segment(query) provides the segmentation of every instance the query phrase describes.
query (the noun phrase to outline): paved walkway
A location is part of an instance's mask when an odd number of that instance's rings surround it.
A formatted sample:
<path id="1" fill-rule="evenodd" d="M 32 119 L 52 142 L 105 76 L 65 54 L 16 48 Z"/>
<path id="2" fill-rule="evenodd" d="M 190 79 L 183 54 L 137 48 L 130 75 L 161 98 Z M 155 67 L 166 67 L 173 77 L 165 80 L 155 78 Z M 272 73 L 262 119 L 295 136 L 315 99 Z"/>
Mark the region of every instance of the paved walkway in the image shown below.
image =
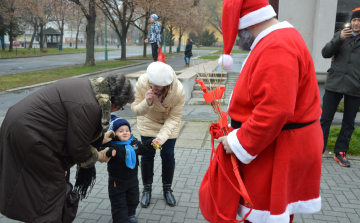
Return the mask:
<path id="1" fill-rule="evenodd" d="M 209 163 L 211 151 L 211 144 L 208 129 L 210 122 L 187 121 L 183 121 L 182 124 L 181 134 L 177 141 L 175 150 L 176 166 L 173 188 L 177 202 L 177 206 L 173 207 L 167 206 L 162 194 L 161 171 L 161 160 L 158 152 L 155 161 L 155 172 L 152 197 L 150 206 L 147 208 L 138 207 L 136 215 L 140 223 L 165 222 L 208 222 L 203 218 L 198 205 L 198 190 Z M 356 158 L 350 161 L 352 165 L 351 168 L 344 168 L 337 164 L 331 157 L 324 156 L 321 185 L 322 209 L 320 212 L 313 215 L 295 215 L 294 223 L 298 223 L 302 222 L 309 223 L 342 222 L 340 223 L 352 222 L 356 223 L 360 222 L 360 159 Z M 75 223 L 88 223 L 92 222 L 103 223 L 107 223 L 112 222 L 111 218 L 110 203 L 108 197 L 107 185 L 108 175 L 105 164 L 96 163 L 97 175 L 97 181 L 89 197 L 80 202 L 78 213 Z M 132 126 L 135 137 L 140 138 L 136 126 L 136 119 L 130 117 L 129 121 Z M 0 223 L 17 222 L 0 215 Z M 71 175 L 71 182 L 74 183 L 75 170 L 73 167 Z M 139 169 L 140 190 L 142 191 L 141 173 Z"/>

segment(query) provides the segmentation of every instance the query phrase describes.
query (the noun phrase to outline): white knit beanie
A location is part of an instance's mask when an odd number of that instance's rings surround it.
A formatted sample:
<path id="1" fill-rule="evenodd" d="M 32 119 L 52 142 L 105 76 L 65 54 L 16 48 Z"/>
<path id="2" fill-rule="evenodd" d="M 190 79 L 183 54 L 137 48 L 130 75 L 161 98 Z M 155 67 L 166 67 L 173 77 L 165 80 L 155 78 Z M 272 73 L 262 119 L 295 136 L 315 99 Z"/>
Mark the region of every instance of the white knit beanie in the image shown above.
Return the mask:
<path id="1" fill-rule="evenodd" d="M 148 66 L 147 71 L 147 77 L 150 83 L 155 85 L 158 86 L 166 86 L 170 85 L 173 81 L 174 77 L 174 72 L 172 68 L 168 65 L 162 62 L 153 62 Z"/>

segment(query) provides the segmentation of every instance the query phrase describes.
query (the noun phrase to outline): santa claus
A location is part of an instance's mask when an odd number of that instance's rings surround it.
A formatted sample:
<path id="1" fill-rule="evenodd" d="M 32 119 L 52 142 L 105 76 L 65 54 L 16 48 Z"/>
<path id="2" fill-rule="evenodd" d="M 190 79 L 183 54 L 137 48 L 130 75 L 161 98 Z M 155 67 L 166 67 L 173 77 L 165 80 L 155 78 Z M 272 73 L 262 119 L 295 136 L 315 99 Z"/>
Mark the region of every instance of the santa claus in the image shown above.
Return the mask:
<path id="1" fill-rule="evenodd" d="M 319 119 L 322 111 L 320 107 L 320 96 L 312 57 L 303 39 L 297 30 L 287 22 L 280 22 L 275 18 L 276 13 L 267 0 L 225 0 L 223 4 L 222 25 L 225 55 L 220 58 L 219 63 L 226 68 L 232 67 L 232 60 L 230 55 L 237 33 L 240 37 L 240 44 L 243 49 L 251 51 L 243 64 L 242 69 L 235 86 L 229 104 L 228 113 L 231 118 L 231 133 L 227 136 L 218 139 L 224 146 L 226 153 L 230 154 L 234 153 L 240 162 L 240 173 L 253 203 L 253 210 L 247 220 L 254 223 L 267 222 L 285 223 L 292 222 L 296 213 L 313 214 L 321 210 L 320 184 L 323 141 L 322 132 Z M 238 213 L 242 218 L 250 210 L 240 201 Z"/>

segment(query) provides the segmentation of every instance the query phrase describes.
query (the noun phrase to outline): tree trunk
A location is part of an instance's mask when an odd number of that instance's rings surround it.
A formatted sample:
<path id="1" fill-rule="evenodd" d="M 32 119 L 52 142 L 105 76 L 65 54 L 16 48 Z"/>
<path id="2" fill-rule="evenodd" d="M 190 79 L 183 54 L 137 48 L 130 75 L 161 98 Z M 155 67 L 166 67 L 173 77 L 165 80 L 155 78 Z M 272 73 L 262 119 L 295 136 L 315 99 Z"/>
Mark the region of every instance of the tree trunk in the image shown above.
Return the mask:
<path id="1" fill-rule="evenodd" d="M 10 22 L 8 36 L 9 34 L 9 43 L 10 41 L 9 46 L 9 52 L 12 52 L 13 50 L 13 30 L 12 26 L 13 24 L 14 23 Z"/>
<path id="2" fill-rule="evenodd" d="M 148 32 L 149 21 L 150 13 L 146 12 L 145 21 L 145 25 L 143 35 L 144 33 L 144 38 L 143 42 L 146 38 L 147 39 L 148 34 L 149 30 Z M 145 58 L 147 55 L 147 45 L 144 41 L 143 43 L 144 44 L 143 47 L 143 57 Z"/>
<path id="3" fill-rule="evenodd" d="M 178 46 L 179 48 L 179 52 L 181 52 L 181 46 L 180 48 L 181 44 L 182 32 L 181 27 L 179 30 L 179 42 Z"/>
<path id="4" fill-rule="evenodd" d="M 77 28 L 76 38 L 76 42 L 75 49 L 78 49 L 78 38 L 79 30 L 81 23 L 81 21 L 80 21 Z"/>
<path id="5" fill-rule="evenodd" d="M 121 46 L 121 60 L 126 60 L 126 48 L 127 34 L 127 30 L 125 25 L 123 25 L 121 30 L 122 34 L 120 38 Z"/>
<path id="6" fill-rule="evenodd" d="M 171 55 L 172 51 L 172 40 L 173 28 L 171 25 L 169 28 L 170 41 L 169 46 L 169 52 Z"/>
<path id="7" fill-rule="evenodd" d="M 42 22 L 40 24 L 40 34 L 39 38 L 40 52 L 42 52 L 44 47 L 44 28 L 43 30 L 44 26 Z"/>
<path id="8" fill-rule="evenodd" d="M 87 21 L 88 23 L 86 27 L 87 38 L 86 45 L 87 50 L 86 53 L 86 58 L 85 65 L 95 66 L 94 50 L 94 46 L 95 28 L 96 15 L 95 8 L 95 0 L 89 0 L 89 14 L 91 14 L 87 16 Z"/>
<path id="9" fill-rule="evenodd" d="M 60 42 L 63 46 L 63 42 L 64 30 L 64 22 L 62 22 L 60 29 Z"/>
<path id="10" fill-rule="evenodd" d="M 30 43 L 28 48 L 31 49 L 33 45 L 33 42 L 35 38 L 37 27 L 37 22 L 35 22 L 34 25 L 34 29 L 31 39 Z"/>

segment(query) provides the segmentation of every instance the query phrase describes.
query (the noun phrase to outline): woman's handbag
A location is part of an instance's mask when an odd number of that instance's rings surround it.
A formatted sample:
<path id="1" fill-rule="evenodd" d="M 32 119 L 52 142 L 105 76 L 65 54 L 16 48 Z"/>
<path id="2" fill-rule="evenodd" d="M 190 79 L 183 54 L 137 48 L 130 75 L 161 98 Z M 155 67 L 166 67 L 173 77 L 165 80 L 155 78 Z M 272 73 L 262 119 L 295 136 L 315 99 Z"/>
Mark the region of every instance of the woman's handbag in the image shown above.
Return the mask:
<path id="1" fill-rule="evenodd" d="M 237 164 L 234 165 L 233 157 L 227 154 L 224 149 L 222 144 L 219 144 L 215 152 L 214 145 L 214 139 L 220 138 L 224 135 L 218 123 L 212 123 L 210 129 L 212 149 L 210 164 L 202 181 L 199 191 L 199 204 L 203 217 L 208 221 L 214 223 L 237 222 L 242 222 L 248 217 L 253 207 L 245 187 L 241 179 Z M 242 220 L 236 220 L 237 211 L 241 199 L 245 200 L 245 206 L 249 208 L 250 210 Z"/>
<path id="2" fill-rule="evenodd" d="M 66 193 L 65 202 L 63 207 L 62 220 L 63 223 L 69 223 L 73 222 L 76 216 L 78 208 L 78 206 L 80 198 L 79 194 L 77 192 L 73 191 L 73 186 L 69 181 L 70 173 L 70 169 L 68 163 L 65 161 L 63 161 L 63 164 L 67 170 L 66 177 L 66 182 L 67 180 L 66 187 Z"/>
<path id="3" fill-rule="evenodd" d="M 159 51 L 157 61 L 161 62 L 166 63 L 165 56 L 162 52 L 161 49 L 161 47 L 159 47 Z"/>

